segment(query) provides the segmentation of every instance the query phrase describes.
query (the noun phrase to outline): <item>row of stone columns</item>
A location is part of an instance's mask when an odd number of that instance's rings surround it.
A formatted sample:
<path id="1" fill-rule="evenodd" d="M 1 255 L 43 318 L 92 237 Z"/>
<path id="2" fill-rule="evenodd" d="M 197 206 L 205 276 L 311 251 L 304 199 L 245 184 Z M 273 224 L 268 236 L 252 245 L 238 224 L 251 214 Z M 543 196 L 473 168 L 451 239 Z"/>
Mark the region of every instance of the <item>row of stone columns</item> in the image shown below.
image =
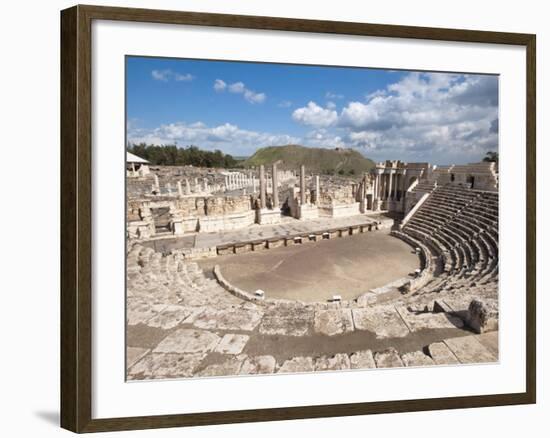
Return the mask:
<path id="1" fill-rule="evenodd" d="M 397 199 L 398 191 L 405 192 L 406 188 L 406 178 L 405 174 L 392 171 L 389 173 L 378 173 L 374 182 L 374 191 L 375 199 L 380 200 L 393 200 Z"/>
<path id="2" fill-rule="evenodd" d="M 378 171 L 374 180 L 373 195 L 373 208 L 380 209 L 381 201 L 397 201 L 400 194 L 400 200 L 405 206 L 406 191 L 408 187 L 407 182 L 407 174 L 406 170 L 400 171 L 394 169 L 386 173 L 383 171 Z"/>
<path id="3" fill-rule="evenodd" d="M 201 183 L 197 177 L 195 180 L 194 193 L 209 193 L 213 190 L 216 191 L 220 189 L 220 185 L 214 184 L 213 186 L 209 185 L 207 178 L 204 178 Z M 182 180 L 177 180 L 176 185 L 177 195 L 180 197 L 191 195 L 192 193 L 191 183 L 190 183 L 189 179 L 185 178 L 185 186 L 182 185 Z M 157 194 L 161 195 L 161 190 L 158 177 L 157 175 L 154 175 L 154 183 L 152 187 L 152 191 Z M 173 191 L 172 184 L 169 182 L 167 182 L 165 187 L 168 195 L 172 195 Z"/>
<path id="4" fill-rule="evenodd" d="M 252 174 L 246 175 L 240 172 L 235 172 L 229 174 L 225 176 L 225 186 L 226 190 L 232 190 L 239 189 L 251 186 L 255 187 L 255 178 Z"/>
<path id="5" fill-rule="evenodd" d="M 273 204 L 274 208 L 278 208 L 279 204 L 278 181 L 278 176 L 277 165 L 273 163 L 272 167 L 271 178 L 271 185 L 266 178 L 265 165 L 260 165 L 259 175 L 260 197 L 260 208 L 262 209 L 266 208 L 267 204 L 266 199 L 268 191 L 271 191 L 273 196 Z M 254 193 L 256 190 L 254 186 Z"/>

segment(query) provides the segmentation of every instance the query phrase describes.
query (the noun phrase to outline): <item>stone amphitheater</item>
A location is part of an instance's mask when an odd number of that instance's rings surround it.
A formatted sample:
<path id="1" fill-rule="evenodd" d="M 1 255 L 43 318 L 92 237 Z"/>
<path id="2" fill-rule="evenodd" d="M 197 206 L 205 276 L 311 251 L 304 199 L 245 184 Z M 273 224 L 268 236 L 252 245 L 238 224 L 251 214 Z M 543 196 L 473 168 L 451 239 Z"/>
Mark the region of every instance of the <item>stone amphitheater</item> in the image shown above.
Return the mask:
<path id="1" fill-rule="evenodd" d="M 498 175 L 493 163 L 438 167 L 425 163 L 381 162 L 368 174 L 346 178 L 308 174 L 305 169 L 241 169 L 157 168 L 129 160 L 127 171 L 127 380 L 134 380 L 363 369 L 498 362 Z"/>

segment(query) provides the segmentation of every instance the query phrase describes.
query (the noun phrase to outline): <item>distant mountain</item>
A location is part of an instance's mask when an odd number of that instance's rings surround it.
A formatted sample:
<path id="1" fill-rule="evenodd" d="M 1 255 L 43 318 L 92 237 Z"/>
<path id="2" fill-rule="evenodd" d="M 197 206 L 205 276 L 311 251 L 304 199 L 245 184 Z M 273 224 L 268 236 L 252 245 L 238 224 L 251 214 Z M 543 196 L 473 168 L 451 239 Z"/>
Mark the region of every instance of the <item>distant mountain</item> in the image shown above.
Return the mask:
<path id="1" fill-rule="evenodd" d="M 373 161 L 365 157 L 358 151 L 351 149 L 337 148 L 333 149 L 304 147 L 299 145 L 288 145 L 284 146 L 273 146 L 258 149 L 251 157 L 239 164 L 245 167 L 256 167 L 260 165 L 270 165 L 276 162 L 283 169 L 297 169 L 301 164 L 305 165 L 308 172 L 316 172 L 324 174 L 358 175 L 369 170 L 376 165 Z"/>

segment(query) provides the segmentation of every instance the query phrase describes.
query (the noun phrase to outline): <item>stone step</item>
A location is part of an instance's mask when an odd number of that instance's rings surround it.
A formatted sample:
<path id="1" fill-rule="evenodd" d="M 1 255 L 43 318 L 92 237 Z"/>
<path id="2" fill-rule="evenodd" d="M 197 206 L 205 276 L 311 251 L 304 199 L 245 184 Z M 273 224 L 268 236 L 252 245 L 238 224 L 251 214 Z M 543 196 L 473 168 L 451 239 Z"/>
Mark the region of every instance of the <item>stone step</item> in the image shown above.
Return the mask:
<path id="1" fill-rule="evenodd" d="M 471 335 L 473 336 L 467 336 L 447 339 L 444 341 L 445 345 L 449 348 L 459 361 L 461 363 L 475 363 L 496 362 L 499 358 L 487 348 L 478 340 L 478 336 Z"/>

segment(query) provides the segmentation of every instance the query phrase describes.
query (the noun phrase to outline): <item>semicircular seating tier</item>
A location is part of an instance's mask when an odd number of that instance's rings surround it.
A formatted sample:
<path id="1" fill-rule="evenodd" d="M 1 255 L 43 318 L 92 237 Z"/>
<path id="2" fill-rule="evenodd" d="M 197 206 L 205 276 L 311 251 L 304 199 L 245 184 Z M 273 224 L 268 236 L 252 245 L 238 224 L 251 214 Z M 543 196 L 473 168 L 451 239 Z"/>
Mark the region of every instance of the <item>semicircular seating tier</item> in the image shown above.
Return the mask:
<path id="1" fill-rule="evenodd" d="M 400 231 L 393 231 L 394 235 L 428 250 L 428 264 L 432 264 L 432 279 L 422 285 L 421 294 L 437 293 L 465 288 L 470 292 L 496 290 L 498 278 L 498 223 L 499 219 L 498 200 L 498 193 L 475 190 L 458 186 L 448 185 L 437 187 L 403 227 Z"/>

